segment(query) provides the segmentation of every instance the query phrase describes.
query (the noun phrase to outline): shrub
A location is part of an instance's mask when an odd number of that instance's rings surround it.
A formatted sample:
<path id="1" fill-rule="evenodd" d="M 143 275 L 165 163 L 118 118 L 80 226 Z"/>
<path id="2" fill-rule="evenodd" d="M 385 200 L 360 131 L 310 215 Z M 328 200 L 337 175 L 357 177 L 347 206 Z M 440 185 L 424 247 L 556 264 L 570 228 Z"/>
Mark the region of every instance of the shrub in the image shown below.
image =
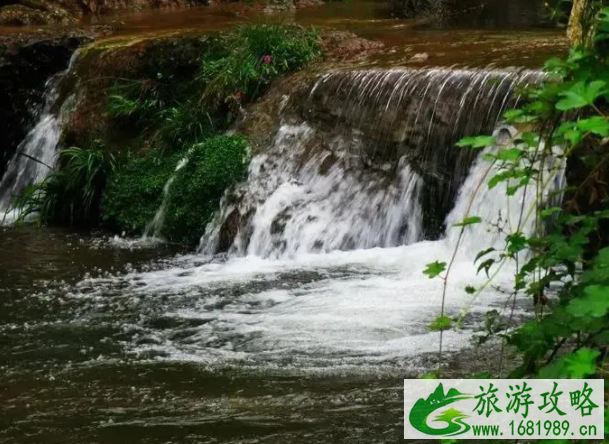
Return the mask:
<path id="1" fill-rule="evenodd" d="M 171 189 L 171 195 L 166 222 L 161 232 L 166 239 L 184 241 L 193 245 L 197 243 L 204 232 L 206 226 L 219 206 L 220 201 L 226 190 L 243 179 L 249 160 L 249 154 L 246 138 L 239 136 L 217 136 L 208 139 L 204 142 L 193 146 L 188 156 L 189 160 L 185 167 L 179 172 Z"/>
<path id="2" fill-rule="evenodd" d="M 49 224 L 71 225 L 87 225 L 94 224 L 98 221 L 101 198 L 108 179 L 112 174 L 116 166 L 115 158 L 112 154 L 104 151 L 102 147 L 95 149 L 87 149 L 73 148 L 65 149 L 60 152 L 60 169 L 51 173 L 45 180 L 27 188 L 22 195 L 14 200 L 13 206 L 20 211 L 20 221 L 34 213 L 39 213 L 41 222 Z"/>
<path id="3" fill-rule="evenodd" d="M 263 94 L 274 79 L 285 74 L 302 68 L 321 53 L 319 38 L 315 31 L 296 26 L 263 24 L 242 26 L 233 31 L 213 35 L 202 49 L 202 55 L 199 61 L 198 75 L 194 70 L 187 76 L 176 77 L 176 73 L 167 68 L 159 67 L 159 71 L 152 72 L 140 79 L 123 79 L 115 83 L 109 90 L 106 106 L 107 113 L 118 123 L 124 123 L 129 127 L 136 126 L 155 140 L 156 145 L 174 150 L 201 141 L 204 137 L 222 132 L 233 122 L 241 101 L 251 101 Z"/>
<path id="4" fill-rule="evenodd" d="M 193 245 L 197 243 L 213 214 L 217 209 L 225 190 L 242 179 L 246 170 L 249 158 L 246 139 L 239 136 L 215 136 L 201 143 L 193 145 L 187 154 L 179 153 L 168 155 L 158 151 L 150 152 L 141 157 L 132 157 L 118 172 L 108 187 L 103 203 L 102 209 L 104 220 L 116 229 L 132 234 L 143 232 L 146 226 L 154 217 L 163 200 L 163 190 L 168 180 L 175 174 L 175 178 L 170 190 L 164 225 L 161 229 L 161 235 L 168 240 L 187 243 Z M 176 173 L 176 166 L 184 156 L 188 156 L 188 163 Z"/>
<path id="5" fill-rule="evenodd" d="M 143 232 L 147 224 L 154 216 L 163 199 L 163 188 L 173 173 L 176 165 L 180 158 L 180 154 L 168 155 L 158 150 L 152 150 L 142 155 L 135 155 L 131 152 L 110 181 L 103 198 L 101 209 L 103 222 L 111 228 L 129 234 L 137 234 Z"/>
<path id="6" fill-rule="evenodd" d="M 189 146 L 202 140 L 214 134 L 217 128 L 224 128 L 224 125 L 219 121 L 217 117 L 209 113 L 203 105 L 192 101 L 182 103 L 177 103 L 176 105 L 166 109 L 159 115 L 161 120 L 158 124 L 159 127 L 155 137 L 163 146 L 174 147 L 179 149 Z"/>

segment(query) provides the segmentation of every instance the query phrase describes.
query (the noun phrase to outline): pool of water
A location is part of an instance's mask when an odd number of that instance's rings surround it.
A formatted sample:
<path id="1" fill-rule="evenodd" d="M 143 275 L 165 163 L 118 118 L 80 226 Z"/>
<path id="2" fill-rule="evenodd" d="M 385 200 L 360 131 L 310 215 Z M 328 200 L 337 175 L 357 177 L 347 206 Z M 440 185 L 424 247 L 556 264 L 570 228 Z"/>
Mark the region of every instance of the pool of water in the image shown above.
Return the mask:
<path id="1" fill-rule="evenodd" d="M 166 245 L 90 236 L 49 229 L 5 228 L 0 234 L 0 441 L 26 443 L 195 443 L 206 442 L 381 443 L 402 441 L 402 379 L 423 373 L 434 366 L 438 335 L 427 329 L 440 304 L 437 286 L 422 275 L 423 259 L 445 251 L 441 240 L 404 247 L 311 255 L 288 260 L 210 257 L 182 253 Z M 472 369 L 469 347 L 473 325 L 484 310 L 473 309 L 463 331 L 445 334 L 445 348 L 449 353 L 449 373 Z M 457 296 L 447 306 L 455 315 L 467 300 Z M 494 292 L 487 294 L 487 304 L 501 304 Z M 490 364 L 478 356 L 479 368 Z M 454 283 L 455 289 L 463 284 L 461 278 Z M 472 276 L 464 271 L 462 280 Z"/>

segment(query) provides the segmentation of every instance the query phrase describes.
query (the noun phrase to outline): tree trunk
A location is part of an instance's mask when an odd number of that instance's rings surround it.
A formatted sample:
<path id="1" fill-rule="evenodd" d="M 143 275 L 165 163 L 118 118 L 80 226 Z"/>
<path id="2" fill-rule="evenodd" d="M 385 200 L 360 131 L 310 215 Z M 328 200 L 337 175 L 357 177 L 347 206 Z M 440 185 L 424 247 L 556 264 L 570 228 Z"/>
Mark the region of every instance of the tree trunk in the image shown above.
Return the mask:
<path id="1" fill-rule="evenodd" d="M 589 0 L 573 0 L 573 4 L 568 25 L 567 36 L 572 46 L 573 45 L 578 45 L 583 43 L 584 39 L 584 33 L 583 24 L 585 17 L 586 8 L 588 7 Z"/>

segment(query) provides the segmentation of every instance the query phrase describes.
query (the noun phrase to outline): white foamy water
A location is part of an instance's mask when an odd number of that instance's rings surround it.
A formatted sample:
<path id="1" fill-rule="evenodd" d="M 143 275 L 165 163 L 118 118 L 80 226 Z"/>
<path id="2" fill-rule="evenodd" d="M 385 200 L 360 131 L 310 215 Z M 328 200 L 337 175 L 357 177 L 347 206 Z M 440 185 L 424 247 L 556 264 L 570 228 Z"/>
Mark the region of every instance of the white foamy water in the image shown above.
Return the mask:
<path id="1" fill-rule="evenodd" d="M 413 357 L 437 351 L 438 333 L 429 331 L 429 325 L 438 315 L 441 304 L 441 281 L 428 279 L 422 272 L 426 263 L 450 255 L 445 241 L 415 243 L 409 246 L 302 255 L 293 259 L 266 259 L 250 256 L 208 263 L 200 256 L 183 257 L 161 270 L 132 274 L 116 279 L 97 279 L 81 282 L 72 297 L 87 300 L 95 309 L 95 315 L 109 311 L 132 311 L 138 315 L 122 328 L 131 336 L 125 344 L 126 352 L 140 357 L 155 356 L 159 359 L 196 361 L 214 365 L 246 364 L 311 368 L 406 362 Z M 446 307 L 447 313 L 456 316 L 472 301 L 463 288 L 467 285 L 477 285 L 484 279 L 474 275 L 470 262 L 457 263 L 450 283 Z M 445 350 L 458 350 L 469 345 L 473 325 L 467 321 L 463 330 L 445 333 Z M 483 293 L 469 313 L 479 317 L 490 307 L 501 308 L 504 296 L 492 289 Z"/>
<path id="2" fill-rule="evenodd" d="M 447 234 L 447 244 L 454 245 L 458 242 L 460 228 L 449 229 L 469 217 L 476 216 L 482 219 L 480 224 L 465 227 L 461 247 L 463 254 L 472 259 L 482 249 L 493 247 L 500 251 L 505 247 L 506 233 L 521 232 L 527 237 L 533 235 L 537 221 L 533 212 L 538 192 L 536 183 L 532 180 L 526 187 L 522 187 L 509 197 L 507 193 L 507 187 L 517 185 L 517 180 L 504 181 L 493 188 L 488 187 L 489 180 L 501 172 L 501 161 L 494 164 L 483 159 L 484 153 L 495 153 L 498 147 L 491 147 L 483 152 L 474 163 L 468 176 L 460 190 L 455 206 L 446 218 Z M 546 160 L 543 169 L 544 184 L 543 189 L 539 191 L 545 202 L 555 202 L 561 198 L 555 192 L 565 187 L 565 165 L 550 155 Z M 511 141 L 518 138 L 518 131 L 512 126 L 501 126 L 493 133 L 499 141 L 504 133 L 503 148 L 509 148 Z M 541 170 L 538 162 L 536 167 Z"/>
<path id="3" fill-rule="evenodd" d="M 306 253 L 394 246 L 412 243 L 420 238 L 421 211 L 418 200 L 421 179 L 407 164 L 401 164 L 398 177 L 388 178 L 386 172 L 362 169 L 360 157 L 344 147 L 344 141 L 339 138 L 327 141 L 328 148 L 313 153 L 310 146 L 320 142 L 315 140 L 316 132 L 305 123 L 298 126 L 285 125 L 281 127 L 269 152 L 253 159 L 249 168 L 248 179 L 237 192 L 243 205 L 227 209 L 245 218 L 252 214 L 251 220 L 239 230 L 231 252 L 238 254 L 272 258 L 291 257 Z M 201 250 L 208 253 L 215 251 L 218 243 L 217 230 L 204 237 Z"/>

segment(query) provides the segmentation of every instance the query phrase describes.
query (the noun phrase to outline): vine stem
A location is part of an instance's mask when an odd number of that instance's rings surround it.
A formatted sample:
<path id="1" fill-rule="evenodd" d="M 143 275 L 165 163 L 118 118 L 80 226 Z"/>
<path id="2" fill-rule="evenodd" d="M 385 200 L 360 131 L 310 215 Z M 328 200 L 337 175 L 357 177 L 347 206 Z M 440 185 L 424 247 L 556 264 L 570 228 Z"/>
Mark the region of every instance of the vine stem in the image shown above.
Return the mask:
<path id="1" fill-rule="evenodd" d="M 441 312 L 440 316 L 443 317 L 445 312 L 445 305 L 448 281 L 449 276 L 457 256 L 458 250 L 464 234 L 466 227 L 464 224 L 460 230 L 458 238 L 453 250 L 453 253 L 444 277 L 442 278 L 443 282 L 443 286 L 441 308 Z M 469 217 L 473 203 L 483 183 L 485 183 L 487 178 L 494 166 L 496 161 L 493 161 L 489 166 L 478 183 L 470 199 L 464 218 Z M 439 355 L 440 364 L 442 359 L 443 335 L 444 330 L 442 327 L 440 330 Z"/>

